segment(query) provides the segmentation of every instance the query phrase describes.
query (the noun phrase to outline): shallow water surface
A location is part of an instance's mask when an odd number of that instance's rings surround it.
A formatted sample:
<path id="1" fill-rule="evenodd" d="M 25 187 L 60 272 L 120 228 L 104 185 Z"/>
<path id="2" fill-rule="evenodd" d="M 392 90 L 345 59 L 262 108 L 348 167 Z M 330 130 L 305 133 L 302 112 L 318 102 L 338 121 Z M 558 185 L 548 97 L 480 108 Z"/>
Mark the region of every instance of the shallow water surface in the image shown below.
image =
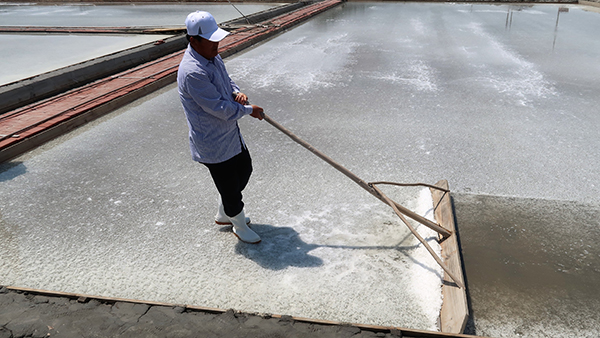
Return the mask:
<path id="1" fill-rule="evenodd" d="M 198 10 L 210 11 L 219 23 L 239 17 L 240 13 L 231 5 L 209 3 L 175 4 L 90 4 L 68 4 L 46 5 L 22 4 L 0 4 L 0 26 L 94 27 L 183 27 L 186 16 L 191 12 Z M 73 34 L 0 34 L 0 43 L 3 47 L 0 56 L 0 85 L 16 81 L 49 71 L 132 47 L 166 38 L 166 35 L 123 35 L 111 34 L 107 35 Z M 241 3 L 234 6 L 245 15 L 282 5 L 277 3 L 260 4 Z"/>
<path id="2" fill-rule="evenodd" d="M 37 4 L 0 4 L 0 26 L 48 26 L 71 27 L 104 26 L 113 27 L 150 26 L 183 26 L 185 18 L 188 14 L 197 10 L 202 10 L 210 12 L 218 22 L 224 22 L 241 16 L 237 9 L 246 15 L 281 5 L 280 3 L 236 3 L 234 7 L 229 4 L 197 2 L 199 3 L 158 4 L 138 3 L 105 4 L 107 3 L 67 4 L 41 5 Z"/>
<path id="3" fill-rule="evenodd" d="M 597 244 L 600 239 L 600 206 L 564 201 L 527 199 L 479 195 L 457 194 L 453 197 L 462 246 L 462 250 L 474 320 L 470 322 L 469 332 L 492 337 L 598 337 L 600 333 L 600 295 L 597 290 L 600 283 L 600 250 Z"/>

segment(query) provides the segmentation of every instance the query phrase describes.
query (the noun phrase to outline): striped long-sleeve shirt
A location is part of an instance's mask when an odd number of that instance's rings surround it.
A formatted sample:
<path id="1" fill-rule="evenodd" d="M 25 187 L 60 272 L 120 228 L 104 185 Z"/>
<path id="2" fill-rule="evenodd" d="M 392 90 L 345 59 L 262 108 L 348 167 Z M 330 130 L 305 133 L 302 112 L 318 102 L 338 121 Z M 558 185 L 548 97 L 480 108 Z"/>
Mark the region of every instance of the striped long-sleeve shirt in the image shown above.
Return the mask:
<path id="1" fill-rule="evenodd" d="M 223 162 L 240 153 L 245 145 L 236 121 L 241 118 L 252 113 L 252 106 L 239 104 L 233 100 L 232 93 L 239 91 L 239 87 L 231 80 L 219 55 L 211 60 L 204 58 L 189 45 L 179 66 L 177 82 L 180 99 L 188 122 L 190 147 L 193 160 L 203 163 L 218 163 Z"/>

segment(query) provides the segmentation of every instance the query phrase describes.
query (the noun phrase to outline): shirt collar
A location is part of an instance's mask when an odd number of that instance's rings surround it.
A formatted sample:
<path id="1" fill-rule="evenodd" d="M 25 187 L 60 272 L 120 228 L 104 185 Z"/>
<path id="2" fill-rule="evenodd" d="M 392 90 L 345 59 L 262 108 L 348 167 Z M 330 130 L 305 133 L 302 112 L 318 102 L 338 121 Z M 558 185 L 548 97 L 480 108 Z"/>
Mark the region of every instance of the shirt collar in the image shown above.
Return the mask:
<path id="1" fill-rule="evenodd" d="M 207 59 L 201 55 L 192 48 L 191 44 L 188 44 L 188 50 L 194 59 L 198 60 L 201 64 L 201 65 L 205 66 L 208 65 L 209 62 L 212 61 Z"/>

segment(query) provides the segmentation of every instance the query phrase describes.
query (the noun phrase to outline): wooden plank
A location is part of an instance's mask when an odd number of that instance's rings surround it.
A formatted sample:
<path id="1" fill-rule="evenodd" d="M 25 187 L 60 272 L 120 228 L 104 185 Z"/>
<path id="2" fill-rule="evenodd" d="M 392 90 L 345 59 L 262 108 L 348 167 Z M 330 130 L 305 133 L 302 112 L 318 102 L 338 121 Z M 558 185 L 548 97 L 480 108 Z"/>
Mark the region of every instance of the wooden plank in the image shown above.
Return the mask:
<path id="1" fill-rule="evenodd" d="M 452 271 L 455 276 L 460 279 L 463 285 L 465 285 L 462 267 L 462 263 L 454 218 L 454 214 L 450 194 L 436 189 L 431 189 L 435 211 L 434 215 L 438 223 L 454 234 L 441 242 L 441 256 L 448 269 Z M 466 288 L 459 288 L 445 272 L 442 288 L 443 302 L 440 315 L 441 331 L 448 333 L 462 333 L 465 328 L 469 314 L 466 293 Z M 447 180 L 441 180 L 434 185 L 448 190 L 449 186 Z"/>

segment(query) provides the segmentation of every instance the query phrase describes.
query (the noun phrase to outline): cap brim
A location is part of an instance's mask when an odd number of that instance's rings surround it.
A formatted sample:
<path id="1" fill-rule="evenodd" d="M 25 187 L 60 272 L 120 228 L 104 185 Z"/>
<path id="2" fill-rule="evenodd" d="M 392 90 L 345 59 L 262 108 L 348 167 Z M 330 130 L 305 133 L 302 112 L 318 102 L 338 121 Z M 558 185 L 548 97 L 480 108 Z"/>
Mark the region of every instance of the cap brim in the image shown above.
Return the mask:
<path id="1" fill-rule="evenodd" d="M 224 30 L 220 28 L 216 28 L 218 29 L 211 33 L 213 34 L 201 34 L 200 36 L 210 41 L 214 42 L 218 42 L 225 38 L 226 36 L 230 34 L 229 32 Z"/>

